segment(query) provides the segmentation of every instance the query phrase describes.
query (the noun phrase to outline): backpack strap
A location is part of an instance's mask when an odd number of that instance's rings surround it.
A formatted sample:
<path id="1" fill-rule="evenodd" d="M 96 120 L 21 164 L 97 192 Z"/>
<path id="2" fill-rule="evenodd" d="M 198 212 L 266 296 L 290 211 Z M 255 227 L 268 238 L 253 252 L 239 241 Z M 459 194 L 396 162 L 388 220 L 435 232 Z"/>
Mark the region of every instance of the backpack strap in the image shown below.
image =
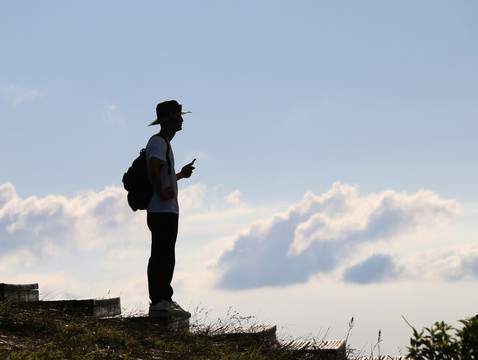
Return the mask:
<path id="1" fill-rule="evenodd" d="M 170 148 L 170 144 L 168 140 L 167 140 L 165 136 L 158 134 L 158 136 L 162 137 L 165 141 L 167 145 L 166 158 L 166 159 L 168 163 L 168 175 L 172 174 L 171 173 L 172 167 L 171 162 L 169 158 Z"/>

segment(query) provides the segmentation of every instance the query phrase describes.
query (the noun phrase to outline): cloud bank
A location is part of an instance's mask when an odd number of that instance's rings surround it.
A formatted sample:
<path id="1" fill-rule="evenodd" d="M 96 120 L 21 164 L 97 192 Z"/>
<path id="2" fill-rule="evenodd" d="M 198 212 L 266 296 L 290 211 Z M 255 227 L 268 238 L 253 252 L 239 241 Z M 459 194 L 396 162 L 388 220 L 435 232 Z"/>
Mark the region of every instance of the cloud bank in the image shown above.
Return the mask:
<path id="1" fill-rule="evenodd" d="M 53 195 L 40 198 L 34 196 L 23 199 L 18 196 L 13 185 L 7 183 L 0 186 L 0 282 L 40 283 L 42 295 L 48 298 L 96 298 L 105 296 L 112 290 L 117 297 L 123 290 L 124 283 L 134 288 L 138 282 L 138 273 L 134 267 L 139 267 L 143 270 L 139 259 L 146 258 L 146 250 L 141 243 L 148 244 L 149 237 L 144 221 L 144 217 L 132 213 L 127 207 L 124 190 L 116 187 L 108 187 L 99 192 L 87 191 L 72 197 Z"/>
<path id="2" fill-rule="evenodd" d="M 286 287 L 325 277 L 345 284 L 364 285 L 409 280 L 457 281 L 478 278 L 478 239 L 466 242 L 436 241 L 443 231 L 454 232 L 446 225 L 459 214 L 457 201 L 442 199 L 433 192 L 423 190 L 413 194 L 401 193 L 390 190 L 375 194 L 360 195 L 357 187 L 336 182 L 330 190 L 319 196 L 309 192 L 297 203 L 280 213 L 253 208 L 241 202 L 239 189 L 229 192 L 223 188 L 209 188 L 203 184 L 194 184 L 180 191 L 182 214 L 178 260 L 179 271 L 177 277 L 183 286 L 206 279 L 211 288 L 234 291 L 270 287 Z M 111 289 L 115 294 L 131 292 L 133 297 L 146 298 L 146 268 L 150 242 L 144 213 L 134 213 L 128 208 L 124 189 L 112 186 L 98 192 L 85 191 L 74 196 L 51 195 L 41 198 L 36 197 L 20 198 L 11 183 L 0 185 L 0 282 L 40 282 L 44 288 L 68 291 L 70 297 L 103 296 Z"/>
<path id="3" fill-rule="evenodd" d="M 0 186 L 0 235 L 2 239 L 2 251 L 0 258 L 27 248 L 32 257 L 43 258 L 54 255 L 62 251 L 66 252 L 80 250 L 103 250 L 113 245 L 117 246 L 132 241 L 138 241 L 136 236 L 132 235 L 136 233 L 137 218 L 128 213 L 125 204 L 124 190 L 120 188 L 109 187 L 98 193 L 92 192 L 85 192 L 74 197 L 70 198 L 58 195 L 50 195 L 43 198 L 31 197 L 24 199 L 19 198 L 12 184 L 7 183 Z"/>
<path id="4" fill-rule="evenodd" d="M 394 243 L 408 243 L 412 247 L 416 230 L 428 227 L 434 227 L 457 214 L 457 203 L 453 200 L 442 200 L 434 192 L 422 190 L 414 194 L 399 193 L 391 190 L 365 196 L 359 195 L 357 186 L 335 183 L 329 191 L 320 197 L 310 192 L 306 194 L 301 202 L 293 206 L 287 212 L 275 216 L 265 221 L 256 223 L 247 231 L 238 235 L 233 248 L 222 255 L 217 265 L 221 272 L 221 276 L 217 284 L 219 288 L 233 290 L 248 289 L 269 286 L 284 286 L 307 282 L 310 277 L 319 274 L 326 274 L 338 271 L 342 281 L 351 283 L 364 284 L 388 281 L 409 275 L 402 265 L 394 259 L 393 253 L 375 253 L 379 249 L 393 248 Z M 469 267 L 474 268 L 474 260 L 468 260 Z"/>
<path id="5" fill-rule="evenodd" d="M 63 291 L 62 297 L 101 297 L 111 290 L 116 290 L 115 296 L 127 291 L 136 292 L 135 297 L 147 299 L 146 270 L 150 244 L 150 234 L 147 228 L 145 211 L 132 212 L 126 201 L 126 193 L 123 188 L 111 186 L 101 191 L 83 191 L 74 196 L 51 195 L 41 198 L 34 196 L 23 198 L 19 197 L 12 183 L 0 184 L 0 282 L 40 282 L 43 290 Z M 221 191 L 206 188 L 203 184 L 194 184 L 181 190 L 179 196 L 183 217 L 194 223 L 209 221 L 215 223 L 226 215 L 221 207 Z M 242 212 L 238 192 L 234 191 L 230 194 L 222 194 L 222 201 L 229 210 L 231 216 Z M 195 236 L 193 231 L 205 231 L 196 225 L 189 229 L 181 228 L 182 237 Z M 208 201 L 214 197 L 213 203 L 204 204 L 205 192 L 211 195 Z M 229 204 L 231 196 L 235 207 Z"/>

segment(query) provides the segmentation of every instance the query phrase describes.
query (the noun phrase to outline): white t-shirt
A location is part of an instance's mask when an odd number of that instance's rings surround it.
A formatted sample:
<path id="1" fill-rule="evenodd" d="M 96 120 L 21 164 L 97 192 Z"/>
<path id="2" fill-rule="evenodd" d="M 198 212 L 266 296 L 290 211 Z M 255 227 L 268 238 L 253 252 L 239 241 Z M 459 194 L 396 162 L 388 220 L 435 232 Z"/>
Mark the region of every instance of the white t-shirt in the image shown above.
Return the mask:
<path id="1" fill-rule="evenodd" d="M 149 160 L 154 157 L 159 159 L 162 164 L 160 172 L 161 181 L 164 189 L 165 188 L 171 187 L 176 195 L 173 199 L 165 200 L 160 199 L 156 191 L 154 191 L 153 196 L 148 206 L 147 211 L 150 212 L 166 212 L 179 214 L 179 208 L 177 196 L 178 196 L 178 189 L 176 175 L 174 165 L 174 154 L 169 143 L 169 151 L 168 158 L 171 164 L 171 173 L 168 175 L 168 170 L 169 166 L 166 157 L 167 149 L 168 145 L 167 140 L 160 136 L 154 135 L 149 139 L 146 149 L 146 158 L 148 170 L 149 172 Z"/>

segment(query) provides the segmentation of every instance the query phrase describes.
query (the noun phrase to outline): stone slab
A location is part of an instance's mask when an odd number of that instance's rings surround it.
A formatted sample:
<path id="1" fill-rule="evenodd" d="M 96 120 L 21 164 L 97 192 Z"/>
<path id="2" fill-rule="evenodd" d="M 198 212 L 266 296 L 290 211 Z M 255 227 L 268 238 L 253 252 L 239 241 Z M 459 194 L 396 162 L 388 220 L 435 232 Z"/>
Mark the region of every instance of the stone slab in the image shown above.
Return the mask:
<path id="1" fill-rule="evenodd" d="M 293 341 L 289 343 L 285 344 L 291 351 L 302 353 L 308 353 L 312 354 L 316 353 L 320 353 L 321 359 L 334 360 L 346 360 L 346 344 L 344 340 L 325 340 L 303 341 Z"/>
<path id="2" fill-rule="evenodd" d="M 379 356 L 377 357 L 364 357 L 354 358 L 350 358 L 350 360 L 413 360 L 410 358 L 399 356 Z"/>
<path id="3" fill-rule="evenodd" d="M 73 313 L 71 314 L 80 313 L 86 315 L 98 317 L 107 317 L 121 315 L 121 309 L 120 298 L 100 299 L 70 300 L 61 300 L 39 301 L 36 305 L 41 307 L 52 308 L 63 311 L 67 313 Z"/>
<path id="4" fill-rule="evenodd" d="M 190 321 L 190 317 L 186 318 L 170 316 L 166 317 L 151 317 L 147 316 L 150 322 L 164 327 L 168 327 L 172 329 L 178 329 L 187 330 L 189 329 Z"/>
<path id="5" fill-rule="evenodd" d="M 130 326 L 136 327 L 140 329 L 146 327 L 151 328 L 155 328 L 162 332 L 169 330 L 189 330 L 190 322 L 190 318 L 183 318 L 171 316 L 163 317 L 150 317 L 144 314 L 135 314 L 137 315 L 125 316 L 119 316 L 107 319 L 114 322 L 126 323 Z"/>
<path id="6" fill-rule="evenodd" d="M 33 284 L 12 284 L 0 283 L 0 301 L 6 301 L 4 300 L 15 301 L 39 301 L 39 286 L 37 283 Z"/>
<path id="7" fill-rule="evenodd" d="M 221 327 L 199 328 L 193 331 L 199 335 L 204 335 L 208 336 L 234 340 L 234 341 L 251 343 L 274 344 L 277 340 L 276 333 L 277 327 L 274 325 L 254 325 L 250 326 L 241 326 Z"/>

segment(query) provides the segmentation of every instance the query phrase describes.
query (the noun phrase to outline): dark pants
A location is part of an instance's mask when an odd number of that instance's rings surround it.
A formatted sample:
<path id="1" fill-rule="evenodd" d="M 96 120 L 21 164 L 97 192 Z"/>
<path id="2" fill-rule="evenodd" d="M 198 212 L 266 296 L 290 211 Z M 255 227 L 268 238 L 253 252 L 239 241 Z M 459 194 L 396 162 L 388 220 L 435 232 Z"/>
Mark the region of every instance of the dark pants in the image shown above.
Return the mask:
<path id="1" fill-rule="evenodd" d="M 172 301 L 173 290 L 171 286 L 175 264 L 175 246 L 178 230 L 178 214 L 170 213 L 153 213 L 151 212 L 147 214 L 147 223 L 152 235 L 151 255 L 149 260 L 147 272 L 148 278 L 148 285 L 150 300 L 154 304 L 163 300 Z"/>

